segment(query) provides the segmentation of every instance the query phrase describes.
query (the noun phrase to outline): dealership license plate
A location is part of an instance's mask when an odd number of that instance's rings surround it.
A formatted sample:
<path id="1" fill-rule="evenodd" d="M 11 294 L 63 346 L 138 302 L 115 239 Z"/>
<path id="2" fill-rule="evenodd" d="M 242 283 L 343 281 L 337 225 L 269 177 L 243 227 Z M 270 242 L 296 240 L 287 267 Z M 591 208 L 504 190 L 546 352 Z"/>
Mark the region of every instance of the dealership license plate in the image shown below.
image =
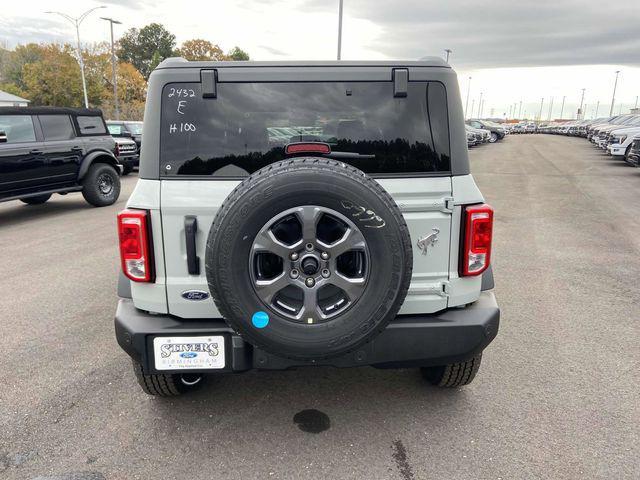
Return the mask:
<path id="1" fill-rule="evenodd" d="M 199 369 L 221 369 L 225 367 L 225 340 L 223 336 L 197 336 L 195 337 L 154 337 L 153 343 L 155 366 L 156 370 L 176 370 Z"/>

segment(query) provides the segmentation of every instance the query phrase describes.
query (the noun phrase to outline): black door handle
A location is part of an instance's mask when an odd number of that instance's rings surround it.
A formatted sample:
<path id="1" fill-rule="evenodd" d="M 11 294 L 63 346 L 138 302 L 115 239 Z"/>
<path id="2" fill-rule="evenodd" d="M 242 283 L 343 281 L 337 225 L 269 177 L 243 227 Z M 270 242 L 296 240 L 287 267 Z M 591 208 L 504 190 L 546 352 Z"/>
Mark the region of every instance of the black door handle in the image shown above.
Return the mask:
<path id="1" fill-rule="evenodd" d="M 200 267 L 199 258 L 196 254 L 196 234 L 198 229 L 196 216 L 186 216 L 184 222 L 187 259 L 188 275 L 200 275 Z"/>
<path id="2" fill-rule="evenodd" d="M 42 154 L 43 152 L 42 150 L 34 149 L 29 151 L 30 154 Z"/>

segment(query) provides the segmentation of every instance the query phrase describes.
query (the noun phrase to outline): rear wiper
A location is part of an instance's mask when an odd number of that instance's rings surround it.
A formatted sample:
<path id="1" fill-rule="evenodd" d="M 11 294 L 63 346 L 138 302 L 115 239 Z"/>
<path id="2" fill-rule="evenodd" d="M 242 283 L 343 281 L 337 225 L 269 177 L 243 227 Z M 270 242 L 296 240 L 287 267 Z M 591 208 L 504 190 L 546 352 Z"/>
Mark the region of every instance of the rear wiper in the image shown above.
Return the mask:
<path id="1" fill-rule="evenodd" d="M 325 156 L 323 157 L 338 159 L 373 159 L 377 157 L 373 154 L 362 154 L 355 152 L 343 152 L 331 151 L 330 153 L 322 155 Z"/>

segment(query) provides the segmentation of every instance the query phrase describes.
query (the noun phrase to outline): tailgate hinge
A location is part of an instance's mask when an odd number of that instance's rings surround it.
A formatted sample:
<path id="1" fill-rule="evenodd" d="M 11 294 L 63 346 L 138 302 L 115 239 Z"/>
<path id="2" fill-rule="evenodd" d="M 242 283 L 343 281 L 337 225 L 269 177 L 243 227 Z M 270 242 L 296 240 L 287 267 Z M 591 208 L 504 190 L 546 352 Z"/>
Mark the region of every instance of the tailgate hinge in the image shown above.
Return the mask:
<path id="1" fill-rule="evenodd" d="M 448 213 L 452 213 L 454 209 L 454 198 L 452 197 L 446 197 L 442 200 L 444 200 L 444 206 L 442 210 L 443 212 Z"/>

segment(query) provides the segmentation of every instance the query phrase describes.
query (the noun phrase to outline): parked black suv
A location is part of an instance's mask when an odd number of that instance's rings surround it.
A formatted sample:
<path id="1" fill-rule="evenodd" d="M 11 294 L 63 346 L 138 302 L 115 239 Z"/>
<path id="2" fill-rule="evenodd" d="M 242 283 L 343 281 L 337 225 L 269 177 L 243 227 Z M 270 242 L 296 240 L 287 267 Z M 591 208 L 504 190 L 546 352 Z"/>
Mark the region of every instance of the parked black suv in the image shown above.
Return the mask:
<path id="1" fill-rule="evenodd" d="M 490 137 L 489 142 L 493 143 L 504 138 L 506 134 L 506 130 L 503 126 L 490 122 L 483 120 L 477 120 L 473 119 L 471 120 L 467 120 L 466 124 L 474 128 L 488 130 L 490 133 Z"/>
<path id="2" fill-rule="evenodd" d="M 117 121 L 107 120 L 107 126 L 112 136 L 117 137 L 123 137 L 130 138 L 136 143 L 138 150 L 141 148 L 143 122 L 137 121 Z"/>
<path id="3" fill-rule="evenodd" d="M 108 131 L 100 110 L 47 107 L 0 107 L 0 202 L 18 199 L 28 204 L 41 204 L 47 201 L 53 193 L 64 194 L 80 190 L 87 202 L 95 206 L 111 205 L 118 199 L 120 191 L 120 174 L 122 167 L 115 156 L 116 144 Z"/>

